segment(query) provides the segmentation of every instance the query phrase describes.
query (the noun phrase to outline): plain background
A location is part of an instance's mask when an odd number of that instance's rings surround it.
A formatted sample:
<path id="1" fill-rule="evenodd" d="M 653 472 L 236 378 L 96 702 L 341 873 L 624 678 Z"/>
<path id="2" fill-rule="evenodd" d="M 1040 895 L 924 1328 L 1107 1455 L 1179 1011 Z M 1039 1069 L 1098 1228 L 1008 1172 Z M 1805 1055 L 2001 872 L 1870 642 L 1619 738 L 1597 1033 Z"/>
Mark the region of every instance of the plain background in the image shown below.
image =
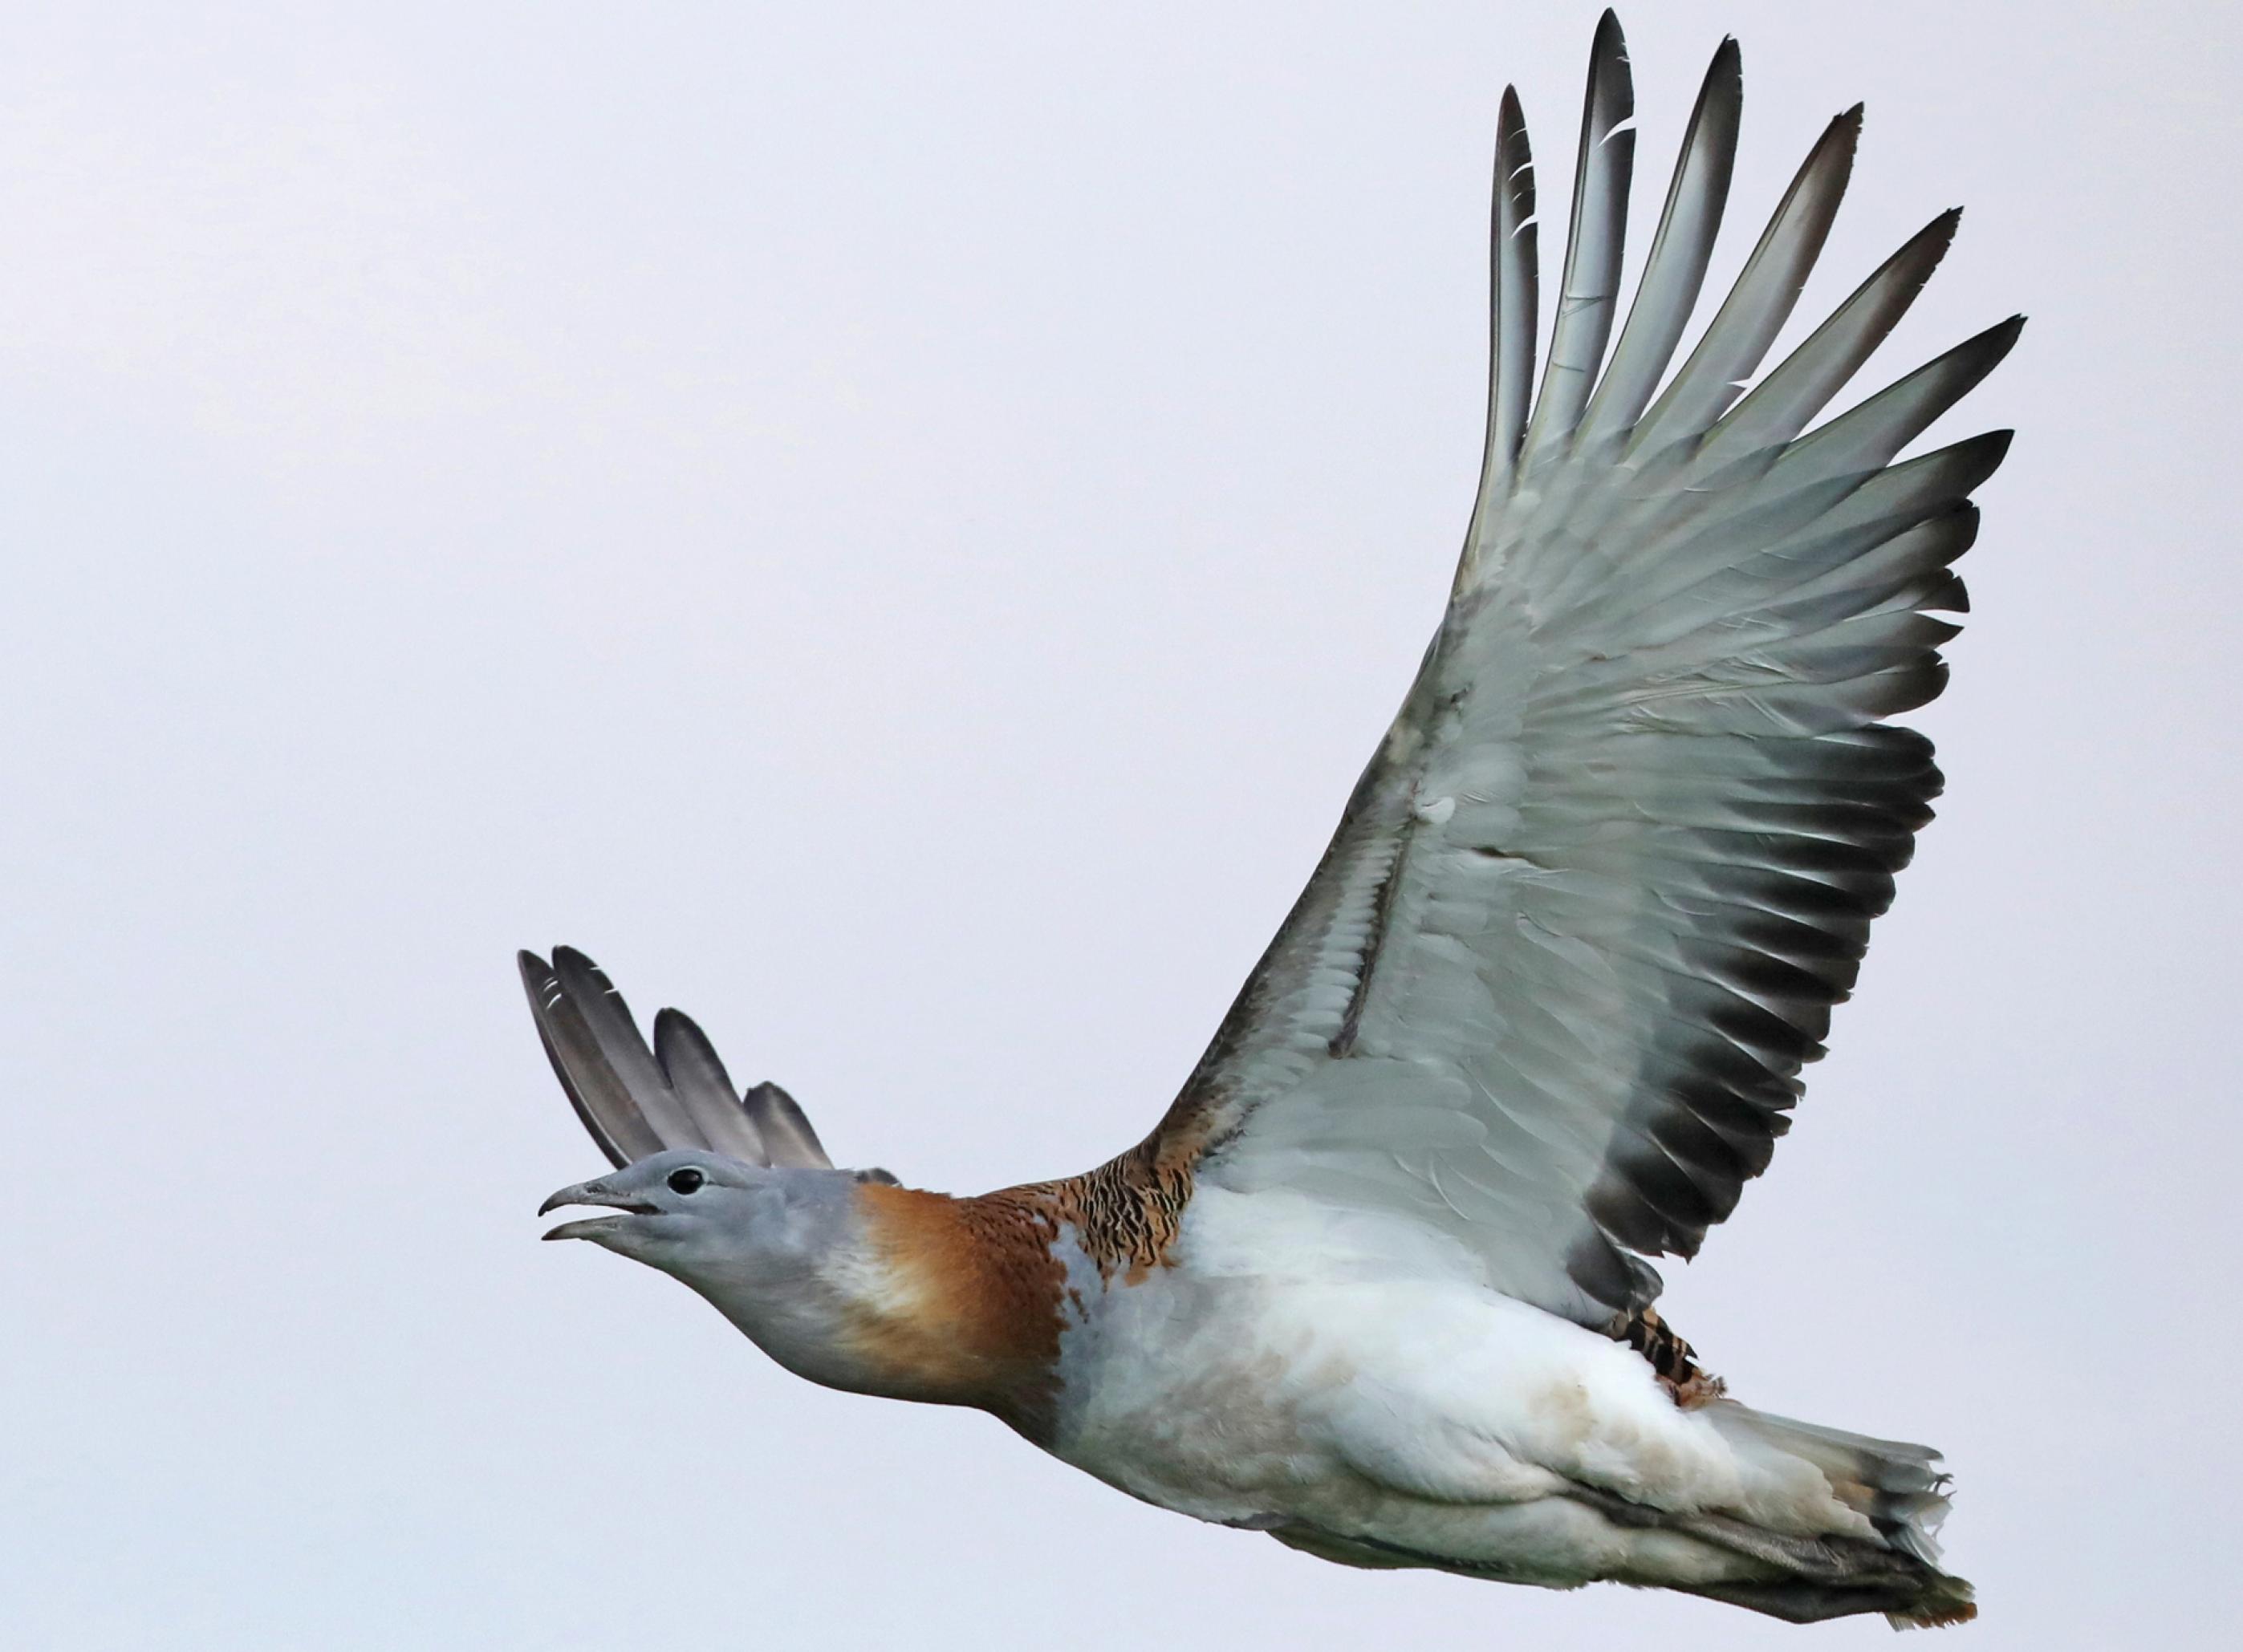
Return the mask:
<path id="1" fill-rule="evenodd" d="M 0 30 L 0 528 L 4 536 L 0 1047 L 0 1640 L 13 1649 L 986 1645 L 1017 1638 L 1087 1649 L 1883 1644 L 1876 1619 L 1802 1632 L 1687 1599 L 1350 1572 L 1129 1502 L 970 1415 L 870 1403 L 791 1380 L 670 1282 L 586 1247 L 537 1245 L 539 1199 L 601 1166 L 548 1075 L 518 994 L 512 950 L 568 940 L 599 957 L 639 1007 L 695 1011 L 741 1077 L 790 1085 L 843 1158 L 961 1192 L 1084 1168 L 1137 1138 L 1170 1095 L 1310 866 L 1435 618 L 1468 504 L 1481 440 L 1485 176 L 1500 86 L 1516 78 L 1562 202 L 1594 4 L 10 6 Z M 2034 316 L 2019 353 L 1940 433 L 2021 426 L 1967 569 L 1978 607 L 1930 728 L 1952 785 L 1773 1172 L 1669 1291 L 1670 1314 L 1750 1401 L 1945 1447 L 1960 1480 L 1949 1558 L 1982 1587 L 1975 1648 L 2227 1645 L 2238 1609 L 2234 1160 L 2236 548 L 2238 13 L 2221 4 L 1639 3 L 1630 9 L 1648 220 L 1704 63 L 1725 30 L 1744 42 L 1746 138 L 1723 265 L 1731 270 L 1824 118 L 1865 97 L 1863 157 L 1803 321 L 1941 207 L 1970 205 L 1959 244 L 1865 386 L 2019 308 Z"/>

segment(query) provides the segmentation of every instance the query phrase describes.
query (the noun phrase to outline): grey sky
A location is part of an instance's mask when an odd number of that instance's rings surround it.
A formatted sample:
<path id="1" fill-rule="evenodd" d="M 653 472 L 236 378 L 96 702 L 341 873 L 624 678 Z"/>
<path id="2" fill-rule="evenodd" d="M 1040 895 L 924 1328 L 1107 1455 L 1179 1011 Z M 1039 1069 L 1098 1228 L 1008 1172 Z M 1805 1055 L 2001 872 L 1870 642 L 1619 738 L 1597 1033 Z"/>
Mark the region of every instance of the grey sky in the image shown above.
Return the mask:
<path id="1" fill-rule="evenodd" d="M 1873 1620 L 1803 1634 L 1693 1601 L 1352 1573 L 1138 1506 L 1038 1455 L 988 1420 L 830 1395 L 785 1376 L 677 1287 L 606 1255 L 535 1243 L 537 1199 L 599 1167 L 540 1058 L 510 964 L 516 945 L 583 945 L 640 1007 L 693 1011 L 742 1078 L 778 1078 L 805 1099 L 837 1156 L 961 1192 L 1086 1167 L 1142 1134 L 1181 1078 L 1310 866 L 1438 611 L 1479 455 L 1485 173 L 1500 86 L 1517 80 L 1559 201 L 1596 4 L 105 7 L 14 6 L 0 56 L 0 529 L 4 537 L 0 1064 L 10 1166 L 0 1290 L 0 1640 L 13 1648 L 596 1648 L 659 1633 L 706 1645 L 971 1647 L 1019 1635 L 1078 1648 L 1606 1647 L 1692 1634 L 1732 1647 L 1883 1641 Z M 2233 1017 L 2239 877 L 2235 780 L 2238 42 L 2229 6 L 1640 2 L 1627 9 L 1652 212 L 1703 63 L 1725 30 L 1744 43 L 1746 129 L 1727 269 L 1826 117 L 1865 97 L 1865 145 L 1807 320 L 1943 206 L 1970 207 L 1949 264 L 1869 375 L 1878 382 L 2017 308 L 2034 316 L 2018 353 L 1942 431 L 2021 426 L 1966 568 L 1977 608 L 1930 728 L 1952 787 L 1774 1170 L 1668 1291 L 1671 1318 L 1754 1404 L 1944 1447 L 1959 1478 L 1949 1559 L 1982 1589 L 1974 1649 L 2226 1644 L 2238 1610 Z"/>

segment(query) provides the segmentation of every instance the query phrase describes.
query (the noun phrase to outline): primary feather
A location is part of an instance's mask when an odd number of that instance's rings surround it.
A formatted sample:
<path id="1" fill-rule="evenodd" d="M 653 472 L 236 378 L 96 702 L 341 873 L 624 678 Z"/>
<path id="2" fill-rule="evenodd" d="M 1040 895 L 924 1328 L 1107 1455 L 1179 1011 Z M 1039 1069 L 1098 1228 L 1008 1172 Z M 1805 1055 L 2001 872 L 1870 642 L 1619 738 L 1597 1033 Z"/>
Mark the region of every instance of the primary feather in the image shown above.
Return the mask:
<path id="1" fill-rule="evenodd" d="M 1802 292 L 1842 198 L 1862 123 L 1858 107 L 1836 118 L 1815 145 L 1701 339 L 1655 398 L 1697 296 L 1727 195 L 1738 121 L 1737 53 L 1724 42 L 1701 91 L 1635 302 L 1600 382 L 1589 388 L 1610 324 L 1631 148 L 1612 136 L 1632 103 L 1617 30 L 1600 30 L 1591 70 L 1564 289 L 1539 407 L 1525 405 L 1535 354 L 1532 169 L 1516 97 L 1506 93 L 1498 144 L 1491 413 L 1482 485 L 1448 611 L 1403 708 L 1355 792 L 1325 859 L 1155 1139 L 1203 1140 L 1202 1179 L 1241 1192 L 1284 1186 L 1338 1206 L 1408 1215 L 1472 1246 L 1495 1287 L 1591 1326 L 1622 1323 L 1658 1293 L 1648 1257 L 1691 1253 L 1768 1161 L 1811 1062 L 1941 783 L 1927 741 L 1881 722 L 1937 695 L 1963 588 L 1947 569 L 1976 531 L 1968 494 L 1997 465 L 2007 438 L 1990 435 L 1896 466 L 1894 457 L 2008 351 L 2018 323 L 1992 328 L 1802 438 L 1910 306 L 1952 238 L 1955 213 L 1933 220 L 1741 400 Z"/>

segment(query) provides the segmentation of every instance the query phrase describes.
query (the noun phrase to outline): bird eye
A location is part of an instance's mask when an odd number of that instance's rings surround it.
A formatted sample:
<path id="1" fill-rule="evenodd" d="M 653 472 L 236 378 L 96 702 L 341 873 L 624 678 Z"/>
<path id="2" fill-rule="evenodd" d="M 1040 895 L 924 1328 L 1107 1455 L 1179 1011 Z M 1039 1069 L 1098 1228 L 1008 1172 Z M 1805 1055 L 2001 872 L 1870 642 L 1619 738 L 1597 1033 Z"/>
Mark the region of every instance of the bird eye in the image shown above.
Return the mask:
<path id="1" fill-rule="evenodd" d="M 682 1195 L 691 1195 L 704 1185 L 706 1179 L 703 1172 L 693 1167 L 684 1167 L 671 1172 L 666 1179 L 667 1185 L 674 1192 Z"/>

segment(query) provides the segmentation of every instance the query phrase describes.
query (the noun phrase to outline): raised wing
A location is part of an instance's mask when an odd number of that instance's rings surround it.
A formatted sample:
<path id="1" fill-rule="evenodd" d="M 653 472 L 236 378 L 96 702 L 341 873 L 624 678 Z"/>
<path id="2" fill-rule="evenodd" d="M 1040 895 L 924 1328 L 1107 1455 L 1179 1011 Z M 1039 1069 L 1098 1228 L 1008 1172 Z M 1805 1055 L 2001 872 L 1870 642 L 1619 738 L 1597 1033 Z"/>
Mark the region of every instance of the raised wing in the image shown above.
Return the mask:
<path id="1" fill-rule="evenodd" d="M 1326 856 L 1144 1153 L 1170 1161 L 1191 1154 L 1202 1185 L 1295 1191 L 1336 1206 L 1405 1215 L 1460 1240 L 1496 1288 L 1601 1329 L 1653 1299 L 1660 1282 L 1642 1257 L 1692 1252 L 1768 1162 L 1811 1062 L 1941 784 L 1927 740 L 1879 721 L 1937 695 L 1963 588 L 1949 569 L 1977 530 L 1968 495 L 2000 462 L 2005 432 L 1894 464 L 1896 454 L 2002 359 L 2022 323 L 1995 327 L 1802 437 L 1910 305 L 1951 239 L 1957 214 L 1935 218 L 1755 388 L 1740 396 L 1792 309 L 1842 195 L 1861 122 L 1858 108 L 1835 118 L 1808 158 L 1734 285 L 1680 370 L 1666 373 L 1698 296 L 1728 190 L 1741 91 L 1734 43 L 1722 44 L 1701 90 L 1634 302 L 1607 362 L 1633 152 L 1625 43 L 1607 12 L 1594 47 L 1563 287 L 1540 394 L 1532 401 L 1537 311 L 1532 170 L 1516 96 L 1505 93 L 1497 150 L 1490 426 L 1483 482 L 1446 614 L 1401 712 L 1355 790 Z"/>
<path id="2" fill-rule="evenodd" d="M 605 1155 L 617 1168 L 668 1148 L 704 1147 L 759 1166 L 830 1167 L 831 1162 L 802 1110 L 784 1090 L 766 1081 L 739 1096 L 710 1041 L 690 1017 L 671 1008 L 657 1013 L 650 1050 L 625 1002 L 596 964 L 573 948 L 557 947 L 549 964 L 525 950 L 518 957 L 523 984 L 545 1051 L 581 1121 Z"/>

